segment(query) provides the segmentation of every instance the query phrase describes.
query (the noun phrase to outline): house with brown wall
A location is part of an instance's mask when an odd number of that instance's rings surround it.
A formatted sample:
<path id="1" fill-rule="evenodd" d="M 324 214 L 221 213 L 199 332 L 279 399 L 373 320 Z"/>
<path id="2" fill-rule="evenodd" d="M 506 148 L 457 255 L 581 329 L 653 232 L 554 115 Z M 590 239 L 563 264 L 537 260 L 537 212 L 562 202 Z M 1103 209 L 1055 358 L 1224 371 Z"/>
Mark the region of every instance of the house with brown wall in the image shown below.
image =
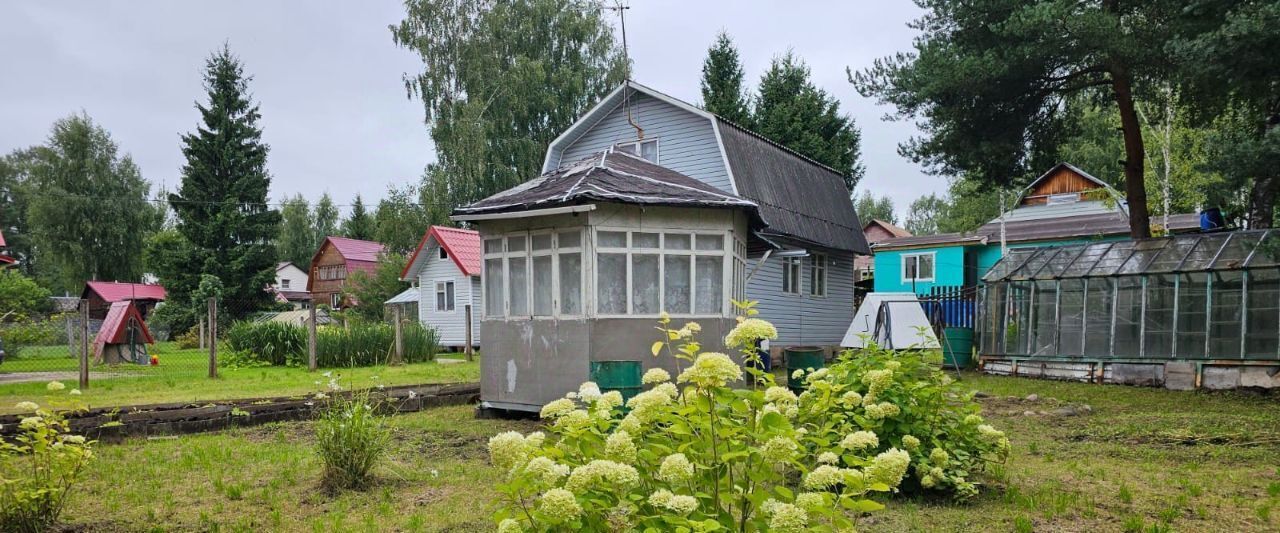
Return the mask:
<path id="1" fill-rule="evenodd" d="M 888 221 L 880 219 L 870 219 L 863 227 L 863 232 L 867 242 L 873 244 L 894 238 L 911 236 L 912 233 Z M 874 269 L 874 260 L 872 255 L 863 255 L 855 257 L 854 266 L 855 277 L 857 281 L 867 280 L 873 277 Z"/>
<path id="2" fill-rule="evenodd" d="M 322 243 L 313 257 L 308 273 L 307 290 L 311 295 L 313 305 L 324 305 L 336 310 L 356 304 L 350 297 L 344 295 L 348 289 L 347 284 L 350 275 L 358 271 L 373 273 L 377 265 L 378 257 L 384 250 L 384 245 L 380 243 L 334 236 L 328 236 Z"/>

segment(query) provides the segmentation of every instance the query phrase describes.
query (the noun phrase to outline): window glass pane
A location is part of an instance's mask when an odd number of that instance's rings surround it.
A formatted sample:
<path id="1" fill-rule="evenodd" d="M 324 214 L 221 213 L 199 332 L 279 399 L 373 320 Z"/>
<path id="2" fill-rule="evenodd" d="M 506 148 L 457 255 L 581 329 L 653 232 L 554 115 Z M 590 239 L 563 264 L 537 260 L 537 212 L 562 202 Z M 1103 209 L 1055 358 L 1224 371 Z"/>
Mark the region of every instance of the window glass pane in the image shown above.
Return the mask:
<path id="1" fill-rule="evenodd" d="M 599 247 L 622 248 L 627 248 L 626 232 L 606 231 L 602 231 L 598 233 Z"/>
<path id="2" fill-rule="evenodd" d="M 484 249 L 485 253 L 499 253 L 503 251 L 502 242 L 503 242 L 501 238 L 497 238 L 493 239 L 486 239 L 484 242 Z"/>
<path id="3" fill-rule="evenodd" d="M 597 264 L 598 277 L 597 282 L 597 304 L 598 312 L 602 314 L 625 314 L 627 310 L 627 281 L 626 272 L 627 258 L 626 254 L 599 253 Z"/>
<path id="4" fill-rule="evenodd" d="M 665 275 L 664 282 L 665 311 L 672 313 L 686 314 L 690 313 L 691 296 L 690 291 L 690 256 L 664 256 L 664 263 Z"/>
<path id="5" fill-rule="evenodd" d="M 633 155 L 637 155 L 637 147 L 636 143 L 625 143 L 616 145 L 615 150 L 616 151 Z"/>
<path id="6" fill-rule="evenodd" d="M 1118 273 L 1123 274 L 1136 274 L 1145 272 L 1146 267 L 1155 259 L 1162 250 L 1170 241 L 1170 239 L 1157 238 L 1138 241 L 1130 258 L 1118 269 Z"/>
<path id="7" fill-rule="evenodd" d="M 644 159 L 651 162 L 656 163 L 658 162 L 658 142 L 655 140 L 640 143 L 640 156 Z"/>
<path id="8" fill-rule="evenodd" d="M 1082 332 L 1084 317 L 1084 282 L 1080 279 L 1068 279 L 1060 281 L 1059 290 L 1059 319 L 1058 324 L 1059 334 L 1057 353 L 1063 355 L 1081 355 Z"/>
<path id="9" fill-rule="evenodd" d="M 1025 261 L 1023 265 L 1010 274 L 1009 278 L 1024 280 L 1029 279 L 1037 273 L 1059 250 L 1049 249 L 1041 249 Z"/>
<path id="10" fill-rule="evenodd" d="M 632 234 L 632 246 L 638 248 L 659 248 L 659 233 L 636 232 Z"/>
<path id="11" fill-rule="evenodd" d="M 724 246 L 723 237 L 722 235 L 709 235 L 701 234 L 696 236 L 696 248 L 699 250 L 723 250 Z"/>
<path id="12" fill-rule="evenodd" d="M 507 238 L 507 248 L 508 252 L 518 252 L 526 250 L 526 240 L 525 236 L 521 235 L 519 236 L 512 236 Z"/>
<path id="13" fill-rule="evenodd" d="M 668 233 L 664 235 L 665 243 L 665 248 L 675 250 L 690 250 L 691 236 L 687 234 L 678 234 Z"/>
<path id="14" fill-rule="evenodd" d="M 523 257 L 510 257 L 509 261 L 510 295 L 510 311 L 513 316 L 529 315 L 528 298 L 528 287 L 527 258 Z"/>
<path id="15" fill-rule="evenodd" d="M 1114 243 L 1110 249 L 1100 259 L 1088 273 L 1092 276 L 1103 276 L 1113 274 L 1129 257 L 1133 253 L 1133 249 L 1135 244 L 1133 241 L 1123 241 Z"/>
<path id="16" fill-rule="evenodd" d="M 1117 357 L 1138 357 L 1140 353 L 1142 310 L 1142 297 L 1141 278 L 1133 276 L 1116 278 L 1115 334 L 1113 355 Z"/>
<path id="17" fill-rule="evenodd" d="M 918 279 L 918 256 L 903 256 L 904 266 L 904 279 Z"/>
<path id="18" fill-rule="evenodd" d="M 558 235 L 558 246 L 561 248 L 573 248 L 581 246 L 581 232 L 577 231 L 572 231 L 570 232 L 560 232 Z"/>
<path id="19" fill-rule="evenodd" d="M 1176 238 L 1170 240 L 1151 263 L 1144 269 L 1148 272 L 1168 272 L 1174 270 L 1196 242 L 1197 238 Z"/>
<path id="20" fill-rule="evenodd" d="M 1006 301 L 1006 284 L 1001 283 L 987 285 L 984 294 L 986 304 L 982 318 L 983 336 L 981 346 L 983 354 L 998 355 L 1003 355 L 1002 342 L 1003 338 L 1002 325 Z"/>
<path id="21" fill-rule="evenodd" d="M 1035 301 L 1033 305 L 1034 321 L 1035 327 L 1032 333 L 1032 354 L 1038 356 L 1057 356 L 1054 346 L 1054 337 L 1057 324 L 1056 297 L 1056 283 L 1049 281 L 1036 282 Z"/>
<path id="22" fill-rule="evenodd" d="M 1245 355 L 1252 356 L 1276 357 L 1280 339 L 1280 271 L 1273 269 L 1249 270 L 1247 324 L 1245 350 Z"/>
<path id="23" fill-rule="evenodd" d="M 532 263 L 533 271 L 533 315 L 538 316 L 551 316 L 553 311 L 553 272 L 551 256 L 535 256 Z M 537 242 L 535 237 L 534 243 L 536 247 Z"/>
<path id="24" fill-rule="evenodd" d="M 1110 352 L 1112 307 L 1113 295 L 1112 280 L 1108 278 L 1095 278 L 1089 280 L 1086 295 L 1086 342 L 1084 355 L 1090 357 L 1108 356 Z"/>
<path id="25" fill-rule="evenodd" d="M 659 256 L 655 254 L 632 254 L 632 312 L 636 314 L 656 314 L 661 311 L 659 300 L 660 291 L 659 278 Z"/>
<path id="26" fill-rule="evenodd" d="M 1234 234 L 1222 248 L 1213 266 L 1216 269 L 1232 269 L 1241 267 L 1260 239 L 1261 234 L 1240 232 Z"/>
<path id="27" fill-rule="evenodd" d="M 782 262 L 783 292 L 790 293 L 799 293 L 799 258 L 784 258 Z"/>
<path id="28" fill-rule="evenodd" d="M 1183 274 L 1179 279 L 1176 346 L 1177 357 L 1203 357 L 1205 353 L 1207 274 L 1201 273 Z"/>
<path id="29" fill-rule="evenodd" d="M 1182 265 L 1182 270 L 1198 270 L 1207 268 L 1222 246 L 1229 234 L 1212 234 L 1201 237 Z"/>
<path id="30" fill-rule="evenodd" d="M 700 314 L 720 314 L 723 309 L 723 257 L 697 257 L 695 277 L 697 284 L 696 288 L 695 311 Z"/>
<path id="31" fill-rule="evenodd" d="M 552 246 L 551 242 L 553 237 L 549 234 L 537 234 L 531 236 L 531 244 L 532 250 L 549 250 Z"/>
<path id="32" fill-rule="evenodd" d="M 454 283 L 450 282 L 446 284 L 446 310 L 451 311 L 455 310 L 455 292 Z"/>
<path id="33" fill-rule="evenodd" d="M 1270 230 L 1256 247 L 1252 257 L 1249 261 L 1248 266 L 1253 267 L 1280 265 L 1280 230 Z"/>
<path id="34" fill-rule="evenodd" d="M 1240 357 L 1241 336 L 1243 274 L 1239 271 L 1215 273 L 1211 288 L 1212 305 L 1211 303 L 1209 357 Z"/>
<path id="35" fill-rule="evenodd" d="M 504 283 L 503 260 L 499 258 L 495 259 L 485 259 L 484 277 L 486 298 L 485 299 L 485 315 L 490 316 L 504 316 Z"/>
<path id="36" fill-rule="evenodd" d="M 1007 313 L 1005 325 L 1005 350 L 1007 354 L 1016 355 L 1023 355 L 1028 353 L 1028 342 L 1029 332 L 1032 326 L 1030 319 L 1031 295 L 1031 284 L 1023 282 L 1009 283 L 1009 307 Z"/>
<path id="37" fill-rule="evenodd" d="M 443 284 L 437 282 L 436 293 L 436 311 L 444 311 L 446 308 L 446 294 L 443 288 Z"/>
<path id="38" fill-rule="evenodd" d="M 581 313 L 581 253 L 576 253 L 559 254 L 560 309 L 560 314 L 576 315 Z"/>
<path id="39" fill-rule="evenodd" d="M 1065 277 L 1075 277 L 1085 275 L 1110 248 L 1112 243 L 1101 243 L 1090 245 L 1061 273 Z"/>
<path id="40" fill-rule="evenodd" d="M 919 261 L 919 275 L 921 279 L 934 279 L 934 269 L 935 257 L 932 255 L 926 255 L 924 256 L 920 256 Z"/>
<path id="41" fill-rule="evenodd" d="M 1147 278 L 1146 299 L 1146 309 L 1144 315 L 1144 336 L 1143 357 L 1172 358 L 1172 333 L 1174 320 L 1175 280 L 1173 276 L 1152 275 Z"/>

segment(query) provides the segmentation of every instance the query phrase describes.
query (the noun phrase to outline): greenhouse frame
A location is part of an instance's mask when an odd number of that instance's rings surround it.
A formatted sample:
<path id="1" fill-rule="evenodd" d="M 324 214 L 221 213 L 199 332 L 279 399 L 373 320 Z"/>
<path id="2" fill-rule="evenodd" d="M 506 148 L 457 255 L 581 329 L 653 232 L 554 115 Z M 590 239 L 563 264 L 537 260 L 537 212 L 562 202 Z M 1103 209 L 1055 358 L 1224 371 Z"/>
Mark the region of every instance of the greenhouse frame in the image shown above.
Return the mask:
<path id="1" fill-rule="evenodd" d="M 979 352 L 985 372 L 1104 382 L 1160 384 L 1176 388 L 1255 386 L 1280 386 L 1280 251 L 1280 229 L 1192 234 L 1141 240 L 1121 240 L 1052 247 L 1011 249 L 984 277 L 980 297 Z"/>

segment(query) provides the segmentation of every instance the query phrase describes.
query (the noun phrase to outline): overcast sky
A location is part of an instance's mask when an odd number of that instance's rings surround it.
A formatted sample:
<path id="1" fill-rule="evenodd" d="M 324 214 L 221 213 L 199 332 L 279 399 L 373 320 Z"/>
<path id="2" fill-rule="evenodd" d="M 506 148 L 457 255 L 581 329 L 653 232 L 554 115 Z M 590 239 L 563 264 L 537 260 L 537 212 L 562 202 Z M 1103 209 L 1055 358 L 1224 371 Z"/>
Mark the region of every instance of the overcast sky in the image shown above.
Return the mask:
<path id="1" fill-rule="evenodd" d="M 435 158 L 419 102 L 407 99 L 401 75 L 422 68 L 414 54 L 393 45 L 387 26 L 403 18 L 403 4 L 395 0 L 262 2 L 241 0 L 133 1 L 7 2 L 0 4 L 0 153 L 43 142 L 54 120 L 82 110 L 109 130 L 123 151 L 131 154 L 151 183 L 175 189 L 182 161 L 179 136 L 194 129 L 199 119 L 193 102 L 203 99 L 200 74 L 208 54 L 226 40 L 254 77 L 250 87 L 261 108 L 264 139 L 271 144 L 272 199 L 299 192 L 313 200 L 326 190 L 344 206 L 358 193 L 373 201 L 383 196 L 387 184 L 417 182 L 424 166 Z M 811 66 L 815 82 L 839 99 L 861 128 L 867 174 L 860 187 L 894 198 L 900 218 L 914 197 L 946 187 L 942 179 L 923 175 L 921 168 L 897 155 L 897 144 L 916 132 L 910 124 L 881 120 L 887 109 L 859 96 L 847 81 L 845 67 L 865 68 L 876 58 L 909 48 L 915 32 L 905 25 L 920 14 L 912 2 L 736 2 L 632 0 L 626 27 L 637 81 L 681 99 L 698 103 L 700 68 L 706 49 L 721 28 L 729 32 L 739 48 L 752 87 L 773 57 L 791 48 Z"/>

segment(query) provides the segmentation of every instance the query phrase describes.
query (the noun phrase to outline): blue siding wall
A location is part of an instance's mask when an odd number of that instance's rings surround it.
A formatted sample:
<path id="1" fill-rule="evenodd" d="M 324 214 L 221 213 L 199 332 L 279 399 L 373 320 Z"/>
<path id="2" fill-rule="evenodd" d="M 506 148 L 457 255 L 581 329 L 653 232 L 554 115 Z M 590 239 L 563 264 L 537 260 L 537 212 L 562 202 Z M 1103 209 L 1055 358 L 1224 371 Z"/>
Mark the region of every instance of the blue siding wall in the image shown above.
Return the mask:
<path id="1" fill-rule="evenodd" d="M 828 257 L 827 294 L 824 298 L 809 295 L 810 281 L 807 258 L 803 261 L 801 294 L 782 293 L 782 259 L 772 256 L 755 273 L 746 285 L 746 295 L 749 300 L 756 300 L 761 317 L 773 323 L 780 333 L 773 346 L 824 345 L 839 345 L 853 318 L 854 285 L 853 254 L 831 253 Z M 758 263 L 760 256 L 756 255 L 747 260 L 748 271 Z"/>
<path id="2" fill-rule="evenodd" d="M 964 283 L 964 246 L 946 246 L 946 247 L 877 251 L 874 256 L 874 292 L 904 292 L 927 293 L 932 286 L 958 286 Z M 932 252 L 935 256 L 935 275 L 933 281 L 917 281 L 913 284 L 910 280 L 904 280 L 902 274 L 902 256 Z"/>
<path id="3" fill-rule="evenodd" d="M 711 120 L 643 94 L 637 94 L 632 97 L 633 118 L 644 130 L 645 139 L 658 139 L 659 164 L 731 193 L 732 188 Z M 568 145 L 560 157 L 552 152 L 548 165 L 553 168 L 564 162 L 572 162 L 619 143 L 636 140 L 636 131 L 627 121 L 626 109 L 619 105 L 579 138 Z"/>

